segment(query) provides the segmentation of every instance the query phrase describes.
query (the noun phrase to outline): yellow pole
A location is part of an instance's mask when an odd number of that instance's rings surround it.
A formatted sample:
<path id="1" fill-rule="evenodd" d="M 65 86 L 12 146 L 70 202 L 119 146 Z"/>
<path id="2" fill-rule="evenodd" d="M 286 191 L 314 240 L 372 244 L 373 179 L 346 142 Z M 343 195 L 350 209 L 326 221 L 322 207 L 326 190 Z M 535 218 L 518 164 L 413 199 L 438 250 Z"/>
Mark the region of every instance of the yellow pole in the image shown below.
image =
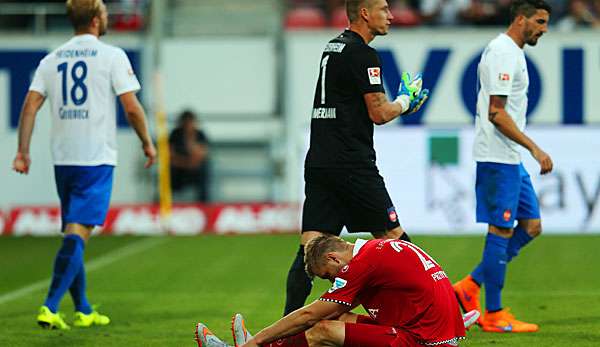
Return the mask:
<path id="1" fill-rule="evenodd" d="M 157 134 L 158 159 L 159 169 L 159 196 L 161 221 L 163 226 L 168 226 L 169 219 L 171 215 L 172 201 L 170 170 L 170 155 L 168 137 L 167 118 L 162 99 L 162 84 L 160 70 L 155 71 L 154 85 L 156 90 L 155 97 L 155 118 Z"/>

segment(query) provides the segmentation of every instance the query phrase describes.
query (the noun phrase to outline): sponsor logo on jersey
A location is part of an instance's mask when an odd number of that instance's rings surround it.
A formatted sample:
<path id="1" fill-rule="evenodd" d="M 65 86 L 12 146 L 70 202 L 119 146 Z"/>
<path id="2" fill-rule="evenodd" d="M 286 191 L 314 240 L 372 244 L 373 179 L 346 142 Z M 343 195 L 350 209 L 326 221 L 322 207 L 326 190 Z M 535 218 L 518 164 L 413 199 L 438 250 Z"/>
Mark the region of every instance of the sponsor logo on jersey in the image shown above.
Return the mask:
<path id="1" fill-rule="evenodd" d="M 380 68 L 378 67 L 371 67 L 367 69 L 368 74 L 370 83 L 372 85 L 381 84 L 381 77 Z"/>
<path id="2" fill-rule="evenodd" d="M 510 81 L 510 75 L 507 73 L 499 73 L 499 80 L 502 81 Z"/>
<path id="3" fill-rule="evenodd" d="M 511 217 L 511 211 L 510 209 L 506 209 L 503 214 L 503 218 L 505 221 L 509 221 Z"/>
<path id="4" fill-rule="evenodd" d="M 398 219 L 396 211 L 394 206 L 391 207 L 387 209 L 389 220 L 394 223 L 397 222 Z"/>
<path id="5" fill-rule="evenodd" d="M 346 286 L 348 281 L 338 277 L 337 276 L 334 280 L 332 287 L 328 290 L 328 293 L 333 293 L 333 292 Z"/>
<path id="6" fill-rule="evenodd" d="M 375 319 L 377 318 L 377 316 L 379 309 L 368 309 L 369 315 Z"/>

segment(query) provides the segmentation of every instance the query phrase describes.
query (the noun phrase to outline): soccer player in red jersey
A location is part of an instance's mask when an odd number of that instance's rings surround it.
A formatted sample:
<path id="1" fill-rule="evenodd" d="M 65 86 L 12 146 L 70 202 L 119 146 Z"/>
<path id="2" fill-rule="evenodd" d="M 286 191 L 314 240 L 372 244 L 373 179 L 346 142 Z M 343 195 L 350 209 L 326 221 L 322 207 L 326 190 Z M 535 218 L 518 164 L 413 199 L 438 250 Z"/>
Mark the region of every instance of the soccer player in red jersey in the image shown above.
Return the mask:
<path id="1" fill-rule="evenodd" d="M 459 340 L 465 338 L 465 329 L 462 316 L 450 282 L 441 267 L 423 250 L 411 243 L 401 240 L 358 240 L 353 244 L 335 236 L 323 235 L 312 240 L 307 244 L 305 257 L 306 269 L 309 274 L 332 281 L 332 287 L 316 301 L 291 313 L 253 336 L 245 334 L 237 335 L 234 318 L 234 338 L 236 346 L 349 346 L 457 346 Z M 227 346 L 199 322 L 196 333 L 200 347 Z M 360 303 L 370 315 L 360 315 L 349 312 Z"/>

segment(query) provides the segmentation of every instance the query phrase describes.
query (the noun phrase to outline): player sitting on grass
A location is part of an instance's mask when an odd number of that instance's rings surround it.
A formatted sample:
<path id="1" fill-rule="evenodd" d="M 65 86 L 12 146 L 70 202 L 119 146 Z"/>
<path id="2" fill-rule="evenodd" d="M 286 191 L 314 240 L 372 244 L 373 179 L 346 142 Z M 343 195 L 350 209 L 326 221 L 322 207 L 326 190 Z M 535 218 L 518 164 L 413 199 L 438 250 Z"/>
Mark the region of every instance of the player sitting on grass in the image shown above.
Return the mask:
<path id="1" fill-rule="evenodd" d="M 247 333 L 241 315 L 235 315 L 233 322 L 235 346 L 304 346 L 321 345 L 340 346 L 349 345 L 372 346 L 399 346 L 420 344 L 442 346 L 457 346 L 459 340 L 465 338 L 465 324 L 469 325 L 478 319 L 479 311 L 462 316 L 450 282 L 441 267 L 425 252 L 411 243 L 401 240 L 357 240 L 354 245 L 336 236 L 322 235 L 307 243 L 305 259 L 307 274 L 332 281 L 333 285 L 320 299 L 291 313 L 253 336 Z M 202 323 L 198 323 L 196 329 L 196 339 L 200 347 L 223 347 L 227 345 L 217 337 Z M 360 315 L 349 312 L 361 303 L 369 315 Z"/>

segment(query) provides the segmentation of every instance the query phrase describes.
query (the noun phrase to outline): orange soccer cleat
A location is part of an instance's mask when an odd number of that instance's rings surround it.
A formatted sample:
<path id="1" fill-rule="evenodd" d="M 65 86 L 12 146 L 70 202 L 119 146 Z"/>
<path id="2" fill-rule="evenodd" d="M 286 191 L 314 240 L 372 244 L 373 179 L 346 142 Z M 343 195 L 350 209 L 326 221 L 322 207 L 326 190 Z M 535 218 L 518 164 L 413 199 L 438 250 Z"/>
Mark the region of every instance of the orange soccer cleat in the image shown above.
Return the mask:
<path id="1" fill-rule="evenodd" d="M 538 325 L 524 322 L 516 320 L 513 315 L 509 312 L 509 308 L 504 309 L 493 313 L 486 312 L 483 319 L 482 325 L 482 329 L 487 332 L 512 333 L 516 333 L 535 332 L 539 330 Z"/>
<path id="2" fill-rule="evenodd" d="M 475 310 L 481 312 L 480 295 L 480 288 L 472 278 L 469 274 L 467 276 L 453 285 L 454 292 L 461 307 L 465 313 Z M 480 325 L 482 324 L 482 319 L 480 316 L 476 323 Z"/>

